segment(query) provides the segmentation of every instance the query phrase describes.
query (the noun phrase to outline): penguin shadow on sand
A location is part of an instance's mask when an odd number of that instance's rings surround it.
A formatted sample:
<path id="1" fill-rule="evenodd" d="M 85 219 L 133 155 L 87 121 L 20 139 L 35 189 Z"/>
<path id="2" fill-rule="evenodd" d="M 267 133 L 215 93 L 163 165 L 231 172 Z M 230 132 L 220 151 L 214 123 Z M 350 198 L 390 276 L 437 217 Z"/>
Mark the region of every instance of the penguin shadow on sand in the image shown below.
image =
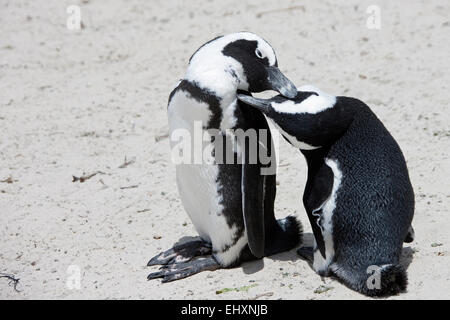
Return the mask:
<path id="1" fill-rule="evenodd" d="M 301 256 L 297 252 L 299 246 L 288 251 L 286 251 L 269 256 L 264 258 L 269 259 L 275 261 L 287 261 L 294 262 L 299 260 L 303 260 Z M 263 259 L 242 263 L 242 268 L 245 274 L 252 274 L 262 270 L 264 267 L 264 260 Z M 313 233 L 304 233 L 302 236 L 302 246 L 312 246 L 313 242 Z"/>
<path id="2" fill-rule="evenodd" d="M 283 252 L 266 257 L 263 258 L 268 259 L 270 259 L 276 261 L 296 261 L 301 259 L 301 258 L 296 252 L 298 248 L 295 248 L 288 251 Z M 244 273 L 248 275 L 253 274 L 260 271 L 264 269 L 264 259 L 257 259 L 259 260 L 250 261 L 242 263 L 241 267 Z"/>

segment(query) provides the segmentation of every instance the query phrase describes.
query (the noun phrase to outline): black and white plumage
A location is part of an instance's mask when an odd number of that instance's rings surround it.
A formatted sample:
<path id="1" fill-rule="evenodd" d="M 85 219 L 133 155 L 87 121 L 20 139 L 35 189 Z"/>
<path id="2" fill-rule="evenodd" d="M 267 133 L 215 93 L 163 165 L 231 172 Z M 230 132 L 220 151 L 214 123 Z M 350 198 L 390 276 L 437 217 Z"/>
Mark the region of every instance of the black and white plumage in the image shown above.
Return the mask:
<path id="1" fill-rule="evenodd" d="M 295 99 L 288 99 L 278 96 L 266 100 L 238 95 L 239 99 L 263 112 L 271 119 L 282 134 L 292 145 L 300 149 L 308 163 L 308 178 L 303 197 L 303 202 L 311 224 L 315 240 L 313 248 L 300 248 L 299 253 L 313 261 L 313 267 L 321 276 L 333 275 L 355 290 L 370 296 L 379 296 L 399 293 L 406 289 L 407 281 L 406 271 L 399 263 L 403 242 L 412 242 L 414 234 L 411 226 L 414 210 L 414 195 L 404 157 L 397 143 L 381 122 L 365 103 L 353 98 L 329 95 L 311 86 L 301 87 Z M 373 271 L 379 272 L 380 284 L 377 288 L 367 283 Z"/>
<path id="2" fill-rule="evenodd" d="M 219 153 L 225 159 L 229 156 L 242 162 L 231 164 L 209 161 L 177 164 L 176 169 L 178 188 L 183 205 L 200 236 L 201 240 L 177 246 L 152 258 L 148 265 L 163 265 L 163 270 L 149 275 L 148 279 L 163 278 L 163 282 L 177 280 L 205 270 L 236 266 L 243 261 L 258 258 L 291 249 L 300 242 L 301 225 L 293 216 L 277 221 L 274 215 L 274 206 L 276 187 L 275 175 L 261 175 L 261 169 L 275 163 L 275 155 L 268 125 L 264 116 L 257 110 L 245 107 L 236 97 L 238 90 L 247 94 L 271 89 L 293 98 L 298 90 L 279 70 L 274 50 L 265 40 L 252 33 L 242 32 L 216 38 L 203 45 L 191 57 L 185 77 L 170 94 L 168 106 L 169 129 L 172 145 L 178 130 L 189 131 L 193 140 L 195 127 L 199 122 L 203 131 L 215 130 L 224 141 L 235 139 L 231 130 L 266 129 L 268 139 L 262 139 L 258 132 L 258 146 L 268 150 L 272 163 L 266 164 L 259 160 L 252 164 L 247 161 L 249 144 L 238 142 L 234 147 L 216 145 L 217 137 L 203 140 L 202 150 L 211 149 L 210 156 L 217 159 Z"/>

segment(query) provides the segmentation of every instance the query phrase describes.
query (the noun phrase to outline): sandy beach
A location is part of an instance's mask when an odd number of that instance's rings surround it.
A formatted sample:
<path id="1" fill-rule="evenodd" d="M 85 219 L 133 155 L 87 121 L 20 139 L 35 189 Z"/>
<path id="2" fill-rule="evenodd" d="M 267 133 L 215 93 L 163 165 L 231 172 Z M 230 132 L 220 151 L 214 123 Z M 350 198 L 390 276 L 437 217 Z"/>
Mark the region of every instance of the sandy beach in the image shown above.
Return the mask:
<path id="1" fill-rule="evenodd" d="M 298 87 L 309 83 L 331 94 L 357 97 L 369 105 L 398 142 L 405 156 L 415 193 L 416 208 L 413 224 L 416 235 L 415 241 L 404 246 L 402 264 L 408 267 L 408 292 L 388 299 L 448 299 L 450 290 L 450 128 L 450 60 L 450 2 L 445 0 L 377 1 L 189 1 L 86 0 L 16 1 L 0 0 L 0 233 L 0 271 L 21 278 L 16 288 L 5 278 L 0 278 L 0 299 L 368 299 L 330 278 L 321 279 L 305 261 L 300 259 L 294 250 L 245 264 L 237 268 L 201 273 L 186 279 L 165 284 L 157 280 L 147 281 L 146 276 L 158 268 L 145 266 L 150 257 L 178 242 L 198 236 L 179 199 L 168 140 L 167 99 L 176 82 L 183 77 L 191 54 L 203 43 L 219 35 L 244 30 L 253 32 L 265 38 L 276 50 L 280 68 Z M 276 217 L 295 215 L 304 223 L 306 245 L 312 243 L 312 234 L 301 199 L 306 179 L 306 163 L 300 153 L 280 138 Z M 67 10 L 72 4 L 81 9 L 81 30 L 70 29 L 66 21 L 71 15 Z M 372 26 L 367 8 L 373 4 L 380 8 L 379 25 Z"/>

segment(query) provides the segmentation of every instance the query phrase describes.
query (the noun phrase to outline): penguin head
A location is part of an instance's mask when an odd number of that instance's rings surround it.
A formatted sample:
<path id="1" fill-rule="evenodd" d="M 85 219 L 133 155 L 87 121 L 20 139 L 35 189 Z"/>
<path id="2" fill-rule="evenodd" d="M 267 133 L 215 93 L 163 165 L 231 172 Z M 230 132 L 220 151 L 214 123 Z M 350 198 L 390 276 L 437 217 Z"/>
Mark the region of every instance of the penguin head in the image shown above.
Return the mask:
<path id="1" fill-rule="evenodd" d="M 344 106 L 338 101 L 339 97 L 331 95 L 311 86 L 301 86 L 295 98 L 289 99 L 280 95 L 267 99 L 262 99 L 256 98 L 244 93 L 238 93 L 237 98 L 246 105 L 257 109 L 266 115 L 275 125 L 279 130 L 283 137 L 293 146 L 302 150 L 313 150 L 328 145 L 333 142 L 345 132 L 352 121 L 353 117 L 355 111 L 351 105 Z"/>
<path id="2" fill-rule="evenodd" d="M 197 50 L 193 55 L 190 60 L 187 74 L 187 78 L 197 82 L 207 88 L 212 85 L 219 89 L 224 89 L 229 88 L 230 83 L 234 84 L 235 89 L 253 92 L 261 92 L 267 90 L 273 90 L 278 92 L 284 96 L 292 98 L 297 94 L 297 90 L 294 84 L 279 70 L 276 55 L 272 47 L 263 39 L 255 34 L 248 32 L 240 32 L 218 37 L 206 43 Z"/>

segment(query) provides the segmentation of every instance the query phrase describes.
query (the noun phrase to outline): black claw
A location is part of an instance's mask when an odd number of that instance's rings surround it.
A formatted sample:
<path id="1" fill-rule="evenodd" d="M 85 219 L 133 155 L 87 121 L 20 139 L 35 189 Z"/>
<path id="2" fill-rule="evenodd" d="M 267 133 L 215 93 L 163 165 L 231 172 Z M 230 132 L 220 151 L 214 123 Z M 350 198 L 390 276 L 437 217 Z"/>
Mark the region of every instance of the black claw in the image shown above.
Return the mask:
<path id="1" fill-rule="evenodd" d="M 147 280 L 157 279 L 158 278 L 164 277 L 164 273 L 162 272 L 155 272 L 150 274 L 149 274 L 147 278 Z"/>
<path id="2" fill-rule="evenodd" d="M 147 264 L 147 266 L 162 265 L 168 264 L 175 259 L 178 253 L 172 248 L 164 252 L 162 252 L 157 255 L 150 260 Z"/>
<path id="3" fill-rule="evenodd" d="M 147 263 L 147 266 L 151 266 L 158 265 L 157 259 L 153 258 Z"/>

